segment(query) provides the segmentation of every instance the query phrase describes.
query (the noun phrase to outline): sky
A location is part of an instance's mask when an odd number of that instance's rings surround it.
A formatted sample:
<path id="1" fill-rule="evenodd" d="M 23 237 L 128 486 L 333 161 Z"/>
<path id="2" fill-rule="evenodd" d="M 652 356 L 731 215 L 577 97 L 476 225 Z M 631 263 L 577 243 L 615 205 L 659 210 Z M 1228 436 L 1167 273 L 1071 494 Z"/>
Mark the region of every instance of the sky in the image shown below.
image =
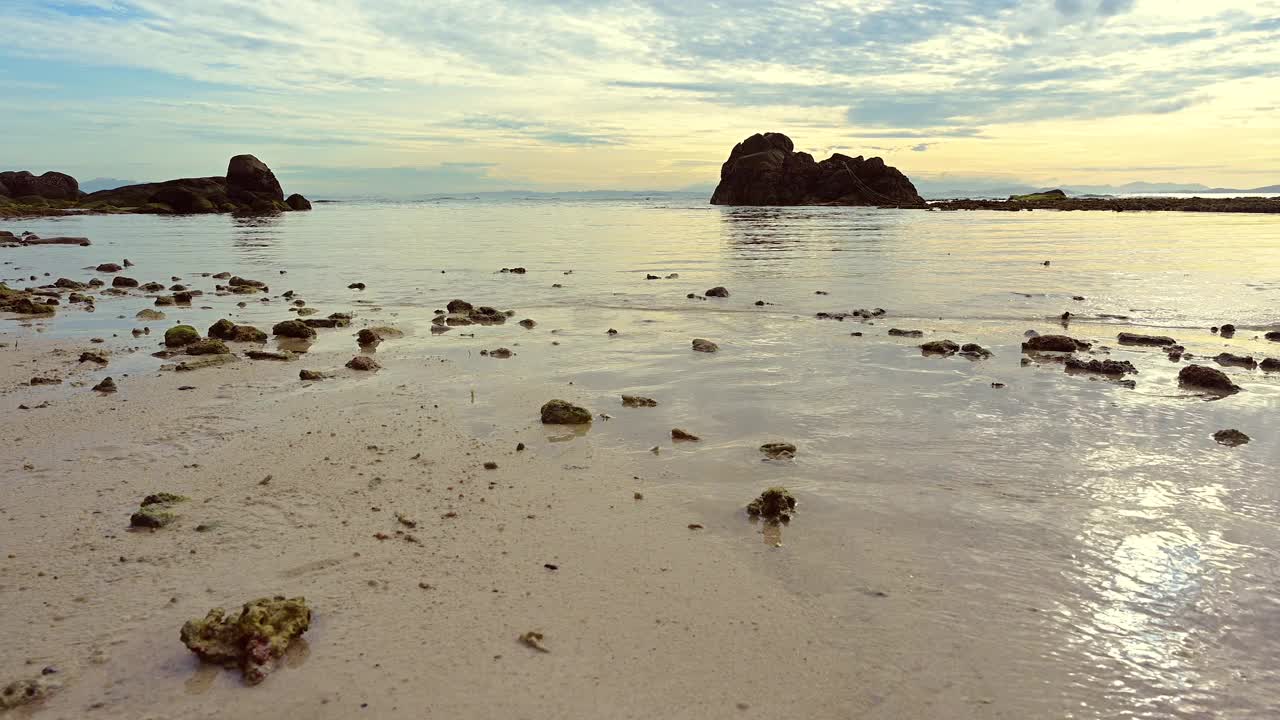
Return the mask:
<path id="1" fill-rule="evenodd" d="M 0 135 L 0 169 L 61 170 L 82 179 L 105 177 L 140 181 L 222 174 L 229 156 L 248 151 L 271 165 L 288 191 L 337 195 L 539 190 L 710 188 L 733 145 L 755 132 L 782 131 L 820 160 L 833 152 L 882 157 L 921 183 L 1067 185 L 1160 181 L 1244 188 L 1280 183 L 1280 0 L 717 0 L 505 0 L 501 2 L 433 0 L 0 0 L 0 96 L 6 99 L 5 130 Z"/>

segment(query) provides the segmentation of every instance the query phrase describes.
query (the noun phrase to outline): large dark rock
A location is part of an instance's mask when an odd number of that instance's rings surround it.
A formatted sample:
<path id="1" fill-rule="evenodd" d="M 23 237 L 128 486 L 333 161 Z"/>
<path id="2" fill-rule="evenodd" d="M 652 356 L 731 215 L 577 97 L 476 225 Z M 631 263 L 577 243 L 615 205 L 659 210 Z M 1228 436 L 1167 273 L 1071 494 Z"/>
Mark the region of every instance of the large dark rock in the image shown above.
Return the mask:
<path id="1" fill-rule="evenodd" d="M 78 200 L 80 193 L 77 180 L 69 175 L 50 171 L 38 176 L 26 171 L 0 172 L 0 187 L 5 188 L 0 195 L 7 194 L 16 198 L 31 196 L 52 200 Z"/>
<path id="2" fill-rule="evenodd" d="M 230 160 L 226 177 L 183 178 L 161 182 L 137 184 L 91 193 L 83 198 L 82 205 L 90 210 L 125 211 L 148 213 L 204 213 L 223 212 L 246 213 L 272 213 L 292 209 L 309 209 L 309 203 L 300 195 L 290 204 L 285 203 L 282 188 L 270 169 L 253 155 L 237 155 Z"/>
<path id="3" fill-rule="evenodd" d="M 886 165 L 881 158 L 851 157 L 838 153 L 820 163 L 807 153 L 795 152 L 792 140 L 779 132 L 753 135 L 737 145 L 722 167 L 720 182 L 711 199 L 711 205 L 811 205 L 824 204 L 923 207 L 924 202 L 908 178 L 895 168 Z"/>
<path id="4" fill-rule="evenodd" d="M 149 198 L 148 202 L 168 205 L 174 212 L 184 214 L 217 212 L 218 209 L 211 200 L 192 188 L 177 185 L 163 187 Z"/>
<path id="5" fill-rule="evenodd" d="M 300 194 L 295 193 L 289 196 L 285 201 L 290 208 L 295 211 L 307 211 L 313 209 L 310 201 Z"/>
<path id="6" fill-rule="evenodd" d="M 282 189 L 274 174 L 267 165 L 251 154 L 233 156 L 229 162 L 226 178 L 228 193 L 234 197 L 250 196 L 254 199 L 264 199 L 277 202 L 284 202 L 284 195 Z"/>

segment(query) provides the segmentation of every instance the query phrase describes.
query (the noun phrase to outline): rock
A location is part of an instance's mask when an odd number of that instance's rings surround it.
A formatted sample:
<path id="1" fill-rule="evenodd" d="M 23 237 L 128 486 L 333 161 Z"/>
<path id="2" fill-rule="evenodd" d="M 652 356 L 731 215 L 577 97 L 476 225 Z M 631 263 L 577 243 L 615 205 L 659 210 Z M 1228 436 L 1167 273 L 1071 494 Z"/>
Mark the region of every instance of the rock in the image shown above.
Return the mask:
<path id="1" fill-rule="evenodd" d="M 957 352 L 960 350 L 960 346 L 956 343 L 948 339 L 930 341 L 919 346 L 923 355 L 933 355 L 948 356 Z"/>
<path id="2" fill-rule="evenodd" d="M 6 189 L 0 196 L 7 194 L 14 198 L 35 197 L 47 200 L 78 200 L 80 196 L 79 186 L 76 178 L 63 173 L 50 171 L 38 176 L 28 171 L 0 171 L 0 186 Z"/>
<path id="3" fill-rule="evenodd" d="M 1271 358 L 1262 360 L 1259 366 L 1262 370 L 1269 372 L 1280 372 L 1280 359 Z"/>
<path id="4" fill-rule="evenodd" d="M 243 203 L 262 200 L 284 202 L 284 196 L 280 185 L 274 174 L 267 165 L 252 155 L 245 154 L 232 157 L 229 162 L 226 177 L 227 194 L 232 198 Z"/>
<path id="5" fill-rule="evenodd" d="M 621 395 L 622 405 L 626 407 L 655 407 L 658 405 L 657 401 L 647 397 L 627 395 Z"/>
<path id="6" fill-rule="evenodd" d="M 1240 387 L 1234 384 L 1225 373 L 1214 368 L 1193 364 L 1181 368 L 1178 378 L 1181 385 L 1203 389 L 1226 394 L 1232 394 L 1239 391 Z"/>
<path id="7" fill-rule="evenodd" d="M 456 299 L 449 302 L 447 306 L 448 312 L 452 314 L 462 314 L 469 313 L 474 307 L 468 302 L 458 299 Z"/>
<path id="8" fill-rule="evenodd" d="M 1229 338 L 1233 337 L 1236 331 L 1236 327 L 1232 324 L 1228 323 L 1221 326 L 1219 330 L 1221 336 L 1224 337 Z"/>
<path id="9" fill-rule="evenodd" d="M 130 518 L 131 527 L 157 529 L 166 527 L 176 520 L 177 516 L 173 511 L 174 506 L 188 499 L 184 496 L 168 493 L 157 493 L 146 497 L 140 504 L 139 510 L 133 513 Z"/>
<path id="10" fill-rule="evenodd" d="M 354 357 L 346 363 L 346 367 L 353 370 L 362 371 L 372 371 L 380 369 L 381 365 L 375 361 L 372 357 L 362 355 Z"/>
<path id="11" fill-rule="evenodd" d="M 357 283 L 352 283 L 348 285 L 348 289 L 362 290 L 366 290 L 366 285 L 361 282 L 355 282 Z"/>
<path id="12" fill-rule="evenodd" d="M 1264 337 L 1267 340 L 1275 342 L 1280 342 L 1280 331 L 1272 331 L 1266 333 Z"/>
<path id="13" fill-rule="evenodd" d="M 168 329 L 165 333 L 164 342 L 167 347 L 179 347 L 191 344 L 200 340 L 200 336 L 197 330 L 193 327 L 189 325 L 178 325 Z"/>
<path id="14" fill-rule="evenodd" d="M 698 338 L 692 340 L 692 349 L 697 352 L 708 353 L 718 352 L 719 348 L 717 344 L 711 341 L 704 339 Z"/>
<path id="15" fill-rule="evenodd" d="M 522 319 L 518 324 L 527 329 L 533 329 L 537 324 L 534 320 L 530 319 Z"/>
<path id="16" fill-rule="evenodd" d="M 111 273 L 119 272 L 123 269 L 119 264 L 113 263 L 102 263 L 95 268 L 96 272 Z"/>
<path id="17" fill-rule="evenodd" d="M 180 638 L 184 645 L 204 661 L 230 668 L 239 667 L 245 683 L 257 685 L 272 671 L 291 643 L 309 629 L 312 613 L 303 597 L 285 599 L 282 595 L 271 598 L 261 598 L 245 604 L 238 615 L 227 617 L 223 608 L 214 608 L 201 620 L 189 620 L 181 627 Z"/>
<path id="18" fill-rule="evenodd" d="M 63 382 L 61 378 L 57 377 L 46 377 L 34 376 L 29 381 L 29 385 L 33 386 L 40 385 L 57 385 Z"/>
<path id="19" fill-rule="evenodd" d="M 52 245 L 64 245 L 91 246 L 90 240 L 85 237 L 70 237 L 66 236 L 40 237 L 31 235 L 20 238 L 20 244 L 27 246 Z"/>
<path id="20" fill-rule="evenodd" d="M 227 285 L 232 288 L 251 288 L 264 291 L 268 289 L 264 282 L 250 279 L 246 279 L 238 276 L 233 276 L 228 281 Z"/>
<path id="21" fill-rule="evenodd" d="M 700 441 L 700 437 L 679 428 L 675 428 L 671 430 L 671 436 L 674 441 L 681 441 L 696 442 Z"/>
<path id="22" fill-rule="evenodd" d="M 1213 436 L 1216 441 L 1223 445 L 1233 447 L 1249 443 L 1251 438 L 1246 434 L 1236 429 L 1227 429 L 1215 432 Z"/>
<path id="23" fill-rule="evenodd" d="M 1062 335 L 1042 335 L 1028 338 L 1022 345 L 1022 351 L 1053 352 L 1072 352 L 1089 349 L 1092 344 Z"/>
<path id="24" fill-rule="evenodd" d="M 15 680 L 4 685 L 0 690 L 0 711 L 3 711 L 41 702 L 61 688 L 61 683 L 50 675 L 54 673 L 43 674 L 29 679 Z"/>
<path id="25" fill-rule="evenodd" d="M 226 354 L 211 354 L 188 360 L 184 360 L 170 366 L 165 366 L 161 369 L 171 369 L 178 372 L 186 372 L 238 362 L 238 356 L 228 353 Z"/>
<path id="26" fill-rule="evenodd" d="M 187 355 L 216 355 L 229 354 L 230 350 L 222 340 L 210 338 L 199 340 L 186 346 L 185 351 Z"/>
<path id="27" fill-rule="evenodd" d="M 502 359 L 508 359 L 514 354 L 509 348 L 501 347 L 487 352 L 488 356 L 493 358 Z"/>
<path id="28" fill-rule="evenodd" d="M 163 291 L 165 289 L 162 284 L 155 282 L 150 282 L 140 286 L 140 289 L 146 292 L 154 293 Z M 119 281 L 126 278 L 116 277 L 115 281 Z M 113 285 L 118 284 L 113 281 Z"/>
<path id="29" fill-rule="evenodd" d="M 759 448 L 761 452 L 773 459 L 790 458 L 795 456 L 797 449 L 795 445 L 787 442 L 773 442 L 764 444 Z"/>
<path id="30" fill-rule="evenodd" d="M 59 278 L 55 281 L 54 286 L 57 287 L 72 290 L 85 290 L 88 286 L 82 283 L 66 278 Z"/>
<path id="31" fill-rule="evenodd" d="M 961 346 L 959 355 L 968 359 L 973 360 L 987 359 L 993 356 L 992 352 L 975 343 L 967 343 Z"/>
<path id="32" fill-rule="evenodd" d="M 249 350 L 244 354 L 251 359 L 256 360 L 290 361 L 295 359 L 296 356 L 291 352 L 285 351 L 280 352 L 259 350 Z"/>
<path id="33" fill-rule="evenodd" d="M 515 267 L 513 268 L 503 268 L 499 271 L 502 273 L 526 274 L 527 270 L 523 267 Z"/>
<path id="34" fill-rule="evenodd" d="M 592 413 L 584 408 L 559 399 L 553 399 L 544 404 L 540 409 L 541 422 L 545 424 L 554 424 L 573 425 L 590 424 L 592 420 Z"/>
<path id="35" fill-rule="evenodd" d="M 123 276 L 117 276 L 113 278 L 111 285 L 118 288 L 138 287 L 139 283 L 136 279 Z"/>
<path id="36" fill-rule="evenodd" d="M 1119 344 L 1126 345 L 1155 346 L 1169 346 L 1176 345 L 1177 341 L 1171 337 L 1146 335 L 1133 333 L 1123 332 L 1118 335 Z"/>
<path id="37" fill-rule="evenodd" d="M 923 336 L 923 332 L 919 330 L 904 330 L 896 328 L 889 329 L 887 334 L 890 336 L 918 338 Z"/>
<path id="38" fill-rule="evenodd" d="M 268 337 L 265 332 L 255 327 L 246 325 L 237 325 L 225 318 L 219 320 L 210 327 L 207 334 L 211 338 L 235 342 L 266 342 Z"/>
<path id="39" fill-rule="evenodd" d="M 316 331 L 301 320 L 294 320 L 282 321 L 273 326 L 272 335 L 303 339 L 310 339 L 316 337 Z"/>
<path id="40" fill-rule="evenodd" d="M 1086 361 L 1073 355 L 1064 362 L 1065 371 L 1120 376 L 1127 374 L 1137 374 L 1138 370 L 1128 361 L 1090 359 Z"/>
<path id="41" fill-rule="evenodd" d="M 300 379 L 304 381 L 317 381 L 325 379 L 327 375 L 321 371 L 302 369 L 299 373 Z"/>
<path id="42" fill-rule="evenodd" d="M 93 387 L 93 390 L 103 393 L 113 393 L 117 391 L 117 386 L 112 377 L 106 377 Z"/>
<path id="43" fill-rule="evenodd" d="M 838 153 L 821 162 L 815 162 L 811 155 L 802 152 L 796 153 L 791 139 L 780 133 L 755 134 L 736 146 L 722 167 L 720 182 L 711 199 L 713 205 L 804 205 L 827 204 L 925 207 L 925 203 L 907 177 L 878 158 L 849 157 Z"/>
<path id="44" fill-rule="evenodd" d="M 285 199 L 285 203 L 289 206 L 291 210 L 298 211 L 308 211 L 312 209 L 310 201 L 300 194 L 295 193 Z"/>
<path id="45" fill-rule="evenodd" d="M 790 521 L 790 515 L 796 507 L 796 500 L 785 487 L 770 487 L 761 493 L 759 497 L 751 502 L 746 508 L 749 515 L 784 522 Z"/>
<path id="46" fill-rule="evenodd" d="M 361 329 L 357 334 L 357 341 L 362 346 L 373 346 L 378 344 L 384 340 L 398 338 L 403 336 L 403 332 L 395 328 L 384 326 L 378 326 Z"/>
<path id="47" fill-rule="evenodd" d="M 83 351 L 79 357 L 78 363 L 93 362 L 102 365 L 108 364 L 108 359 L 104 352 L 97 351 Z"/>
<path id="48" fill-rule="evenodd" d="M 150 309 L 144 309 L 135 314 L 135 319 L 142 321 L 156 321 L 163 320 L 167 317 L 163 312 Z"/>
<path id="49" fill-rule="evenodd" d="M 729 297 L 729 291 L 725 288 L 721 286 L 717 286 L 707 290 L 704 294 L 707 297 L 712 297 L 725 298 Z"/>
<path id="50" fill-rule="evenodd" d="M 1219 354 L 1213 359 L 1221 365 L 1228 366 L 1242 367 L 1250 369 L 1254 369 L 1258 367 L 1257 361 L 1251 356 L 1242 356 L 1224 352 Z"/>
<path id="51" fill-rule="evenodd" d="M 37 315 L 52 314 L 56 312 L 56 307 L 46 302 L 39 302 L 27 291 L 13 290 L 0 281 L 0 312 L 8 312 L 20 314 Z"/>
<path id="52" fill-rule="evenodd" d="M 349 324 L 347 321 L 342 321 L 331 318 L 307 318 L 301 321 L 309 327 L 317 329 L 323 328 L 327 329 L 331 328 L 344 327 Z"/>

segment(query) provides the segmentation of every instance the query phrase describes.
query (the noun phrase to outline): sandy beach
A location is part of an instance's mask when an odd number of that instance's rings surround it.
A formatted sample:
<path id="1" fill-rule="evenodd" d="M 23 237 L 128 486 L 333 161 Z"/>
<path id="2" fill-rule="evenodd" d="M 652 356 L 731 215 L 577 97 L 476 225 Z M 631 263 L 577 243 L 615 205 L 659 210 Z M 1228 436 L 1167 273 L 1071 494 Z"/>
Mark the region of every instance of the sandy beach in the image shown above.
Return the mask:
<path id="1" fill-rule="evenodd" d="M 1261 629 L 1278 619 L 1268 590 L 1279 533 L 1270 519 L 1280 493 L 1271 481 L 1280 375 L 1229 358 L 1272 359 L 1271 286 L 1240 279 L 1236 251 L 1272 241 L 1270 225 L 1249 216 L 961 213 L 663 208 L 641 203 L 357 205 L 265 219 L 90 217 L 32 222 L 39 234 L 91 237 L 93 245 L 6 247 L 3 279 L 11 289 L 101 281 L 101 287 L 59 288 L 55 314 L 7 315 L 0 326 L 0 400 L 11 429 L 0 463 L 0 629 L 11 642 L 0 660 L 0 680 L 57 683 L 46 698 L 7 712 L 17 717 L 671 717 L 953 718 L 1264 717 L 1276 701 L 1268 658 L 1280 649 Z M 184 622 L 270 595 L 306 598 L 312 625 L 260 685 L 195 656 L 178 637 Z M 351 325 L 317 329 L 314 340 L 227 341 L 235 361 L 182 373 L 166 366 L 206 359 L 163 346 L 165 331 L 186 323 L 204 337 L 222 318 L 268 331 L 281 321 L 325 318 L 350 313 Z M 1057 333 L 1081 339 L 1078 359 L 1128 366 L 1119 377 L 1065 368 L 1063 354 L 1027 352 L 1024 341 Z M 788 487 L 800 504 L 789 526 L 751 520 L 745 505 L 773 485 Z M 166 528 L 130 528 L 141 501 L 158 492 L 186 496 Z M 496 306 L 500 324 L 437 325 L 451 299 Z M 1199 362 L 1241 387 L 1224 397 L 1180 385 L 1180 371 Z M 590 410 L 590 429 L 542 424 L 538 410 L 555 397 Z M 990 353 L 930 354 L 922 346 L 951 339 Z M 1122 333 L 1174 337 L 1181 348 L 1125 343 Z M 1231 229 L 1206 260 L 1203 236 L 1225 221 Z M 381 344 L 359 347 L 359 332 L 392 326 Z M 767 442 L 794 443 L 795 458 L 765 456 Z M 268 289 L 229 289 L 235 275 L 272 284 Z M 305 352 L 286 362 L 250 356 L 288 348 Z M 1228 427 L 1251 439 L 1236 447 L 1215 440 Z M 378 362 L 373 372 L 345 368 L 354 355 Z M 626 394 L 654 398 L 657 407 L 625 407 Z M 451 232 L 423 240 L 413 228 L 447 226 Z M 711 338 L 718 352 L 694 352 L 691 338 Z M 699 442 L 674 442 L 673 427 L 701 436 Z M 1155 246 L 1152 225 L 1181 242 Z M 544 653 L 517 638 L 542 632 Z M 365 246 L 346 240 L 383 227 Z M 1260 273 L 1280 258 L 1259 253 Z M 117 392 L 92 390 L 109 375 Z M 304 382 L 303 368 L 329 377 Z"/>
<path id="2" fill-rule="evenodd" d="M 459 429 L 454 408 L 434 402 L 432 384 L 447 383 L 462 370 L 441 363 L 427 380 L 400 382 L 349 377 L 298 388 L 297 365 L 241 362 L 230 367 L 122 378 L 116 395 L 66 390 L 47 408 L 10 412 L 12 431 L 4 458 L 3 551 L 0 630 L 9 640 L 0 677 L 18 678 L 52 665 L 64 687 L 40 710 L 43 717 L 241 717 L 257 714 L 346 718 L 367 710 L 372 716 L 465 717 L 729 717 L 783 713 L 801 703 L 817 718 L 868 708 L 876 658 L 856 652 L 820 601 L 792 592 L 760 566 L 787 562 L 784 550 L 741 541 L 750 526 L 743 517 L 707 519 L 686 506 L 678 474 L 651 476 L 582 442 L 554 443 L 535 419 L 542 388 L 510 399 L 510 409 L 530 418 L 526 428 L 500 441 L 478 442 Z M 305 595 L 316 615 L 305 642 L 263 686 L 246 689 L 236 673 L 201 664 L 178 640 L 178 627 L 209 609 L 271 594 Z M 23 387 L 32 374 L 57 373 L 76 383 L 79 346 L 6 335 L 0 385 L 12 405 L 43 389 Z M 127 519 L 143 496 L 164 490 L 190 496 L 176 524 L 160 530 L 130 530 Z M 546 654 L 521 645 L 516 636 L 533 628 L 545 633 Z M 868 610 L 884 601 L 868 596 Z"/>

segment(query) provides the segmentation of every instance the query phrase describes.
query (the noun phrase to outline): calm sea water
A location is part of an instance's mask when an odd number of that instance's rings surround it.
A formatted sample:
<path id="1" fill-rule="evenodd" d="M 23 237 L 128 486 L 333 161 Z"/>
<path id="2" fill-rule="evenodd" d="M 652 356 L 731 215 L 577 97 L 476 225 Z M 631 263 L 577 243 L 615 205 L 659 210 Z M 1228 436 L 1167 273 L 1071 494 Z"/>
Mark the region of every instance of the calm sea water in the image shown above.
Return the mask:
<path id="1" fill-rule="evenodd" d="M 947 213 L 840 208 L 725 208 L 667 198 L 620 201 L 445 200 L 425 203 L 342 203 L 270 219 L 89 217 L 6 223 L 5 230 L 89 236 L 94 246 L 0 250 L 7 280 L 43 273 L 85 280 L 96 263 L 130 258 L 132 277 L 213 288 L 199 273 L 225 270 L 294 291 L 323 312 L 355 310 L 359 324 L 393 324 L 410 334 L 379 349 L 389 369 L 368 382 L 394 383 L 406 373 L 430 373 L 433 357 L 470 364 L 475 382 L 441 384 L 439 395 L 467 405 L 478 437 L 529 428 L 537 406 L 514 418 L 507 397 L 542 386 L 614 416 L 575 440 L 631 457 L 663 482 L 678 483 L 723 542 L 739 543 L 762 567 L 849 624 L 851 632 L 830 641 L 884 658 L 885 692 L 935 692 L 944 702 L 989 704 L 1009 717 L 1280 717 L 1280 472 L 1280 374 L 1225 368 L 1246 391 L 1212 403 L 1177 387 L 1178 365 L 1156 351 L 1116 346 L 1115 333 L 1134 329 L 1172 335 L 1199 357 L 1225 351 L 1280 358 L 1280 344 L 1261 339 L 1262 331 L 1280 327 L 1280 219 L 1267 216 L 1112 213 Z M 1020 365 L 1025 331 L 1060 332 L 1062 311 L 1073 312 L 1068 334 L 1099 343 L 1140 368 L 1134 389 L 1065 373 L 1059 365 Z M 96 314 L 68 311 L 41 327 L 48 336 L 126 335 L 134 313 L 151 301 L 140 297 L 100 302 Z M 207 295 L 190 310 L 169 310 L 170 318 L 206 326 L 221 316 L 264 325 L 289 317 L 283 301 Z M 802 513 L 781 535 L 741 520 L 741 506 L 762 487 L 784 483 L 801 497 Z M 517 312 L 505 326 L 429 333 L 432 312 L 456 297 Z M 986 346 L 996 354 L 986 362 L 922 357 L 916 340 L 888 337 L 891 326 Z M 817 320 L 814 314 L 864 307 L 889 311 L 871 324 Z M 781 438 L 800 446 L 794 462 L 762 462 L 757 445 Z M 350 331 L 322 332 L 315 353 L 351 354 Z M 622 392 L 654 396 L 660 408 L 623 411 L 616 397 Z M 1246 447 L 1223 448 L 1210 436 L 1236 427 L 1254 438 Z M 702 444 L 674 447 L 664 439 L 672 426 L 698 433 Z M 692 337 L 712 338 L 722 349 L 715 356 L 690 352 Z M 503 346 L 517 350 L 510 361 L 480 360 L 478 350 Z M 731 290 L 728 299 L 687 299 L 719 284 Z M 1208 330 L 1229 321 L 1240 329 L 1229 341 Z M 137 352 L 131 369 L 148 370 L 160 362 Z M 513 323 L 524 316 L 538 321 L 531 332 Z M 496 272 L 519 265 L 524 276 Z"/>

